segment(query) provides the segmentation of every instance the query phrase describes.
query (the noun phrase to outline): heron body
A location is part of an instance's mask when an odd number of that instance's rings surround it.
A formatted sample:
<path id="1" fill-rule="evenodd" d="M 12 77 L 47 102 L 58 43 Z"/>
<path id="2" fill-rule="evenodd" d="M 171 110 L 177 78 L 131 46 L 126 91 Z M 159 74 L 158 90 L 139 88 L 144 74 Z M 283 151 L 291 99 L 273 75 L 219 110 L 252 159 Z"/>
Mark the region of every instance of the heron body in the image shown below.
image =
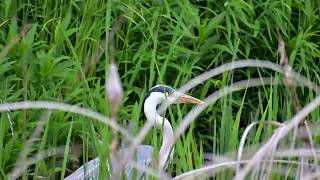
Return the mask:
<path id="1" fill-rule="evenodd" d="M 99 157 L 96 158 L 89 161 L 84 165 L 83 165 L 66 178 L 64 179 L 67 180 L 95 180 L 99 179 L 99 168 L 100 162 Z M 143 171 L 139 171 L 139 169 L 150 166 L 151 161 L 152 159 L 153 147 L 149 145 L 139 145 L 137 148 L 137 157 L 136 155 L 137 168 L 138 170 L 136 176 L 137 179 L 142 179 L 143 175 Z M 131 180 L 133 175 L 133 169 L 135 161 L 131 160 L 126 165 L 124 169 L 125 173 L 127 179 Z M 119 154 L 120 152 L 120 157 L 124 155 L 124 154 L 128 152 L 128 148 L 122 148 L 124 149 L 120 149 Z M 109 161 L 106 161 L 106 165 L 110 173 L 110 168 L 108 162 Z"/>
<path id="2" fill-rule="evenodd" d="M 157 111 L 157 106 L 164 102 L 168 101 L 173 103 L 174 102 L 187 103 L 200 104 L 204 103 L 202 101 L 191 96 L 189 96 L 179 92 L 168 86 L 162 85 L 157 85 L 150 89 L 147 94 L 144 100 L 144 113 L 147 120 L 152 122 L 157 129 L 162 129 L 163 133 L 163 139 L 162 144 L 160 148 L 159 155 L 159 167 L 163 170 L 166 166 L 167 162 L 170 155 L 171 149 L 166 148 L 166 145 L 173 142 L 174 137 L 173 130 L 169 121 L 169 120 L 161 116 Z M 79 168 L 65 179 L 66 180 L 99 179 L 99 167 L 100 163 L 99 158 L 95 158 Z M 150 166 L 153 156 L 153 147 L 149 145 L 139 145 L 136 152 L 137 172 L 137 179 L 141 179 L 144 175 L 142 169 L 145 167 Z M 136 161 L 130 160 L 125 166 L 125 177 L 128 179 L 132 179 L 134 163 Z M 120 153 L 120 157 L 124 157 L 122 154 L 128 153 L 128 148 L 124 148 L 117 151 Z M 111 170 L 107 161 L 106 161 L 108 169 Z"/>

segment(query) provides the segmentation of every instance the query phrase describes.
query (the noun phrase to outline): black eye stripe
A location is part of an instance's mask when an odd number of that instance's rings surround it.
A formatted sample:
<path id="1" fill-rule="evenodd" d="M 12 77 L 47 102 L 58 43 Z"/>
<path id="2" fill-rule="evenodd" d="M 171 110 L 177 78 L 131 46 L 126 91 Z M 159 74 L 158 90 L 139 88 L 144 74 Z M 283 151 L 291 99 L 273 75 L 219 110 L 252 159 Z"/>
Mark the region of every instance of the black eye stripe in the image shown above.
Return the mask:
<path id="1" fill-rule="evenodd" d="M 168 95 L 172 94 L 174 91 L 174 89 L 168 86 L 164 85 L 159 85 L 155 86 L 150 89 L 149 90 L 146 95 L 144 99 L 145 102 L 145 99 L 149 97 L 152 92 L 168 93 Z"/>

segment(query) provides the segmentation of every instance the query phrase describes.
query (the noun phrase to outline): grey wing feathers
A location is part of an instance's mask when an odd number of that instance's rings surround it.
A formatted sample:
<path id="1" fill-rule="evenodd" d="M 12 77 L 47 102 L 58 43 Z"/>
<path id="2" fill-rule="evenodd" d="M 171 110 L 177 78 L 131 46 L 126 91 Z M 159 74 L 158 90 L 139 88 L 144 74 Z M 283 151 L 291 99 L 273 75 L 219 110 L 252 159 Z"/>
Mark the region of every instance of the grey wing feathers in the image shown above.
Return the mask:
<path id="1" fill-rule="evenodd" d="M 90 180 L 94 180 L 99 179 L 99 157 L 96 158 L 91 160 L 84 165 L 83 165 L 70 175 L 63 180 L 85 180 L 83 179 Z M 108 162 L 107 165 L 107 166 L 109 170 Z"/>
<path id="2" fill-rule="evenodd" d="M 99 157 L 89 161 L 86 165 L 83 165 L 69 176 L 64 179 L 66 180 L 82 180 L 86 179 L 91 180 L 95 180 L 99 179 Z M 150 165 L 152 158 L 152 153 L 153 149 L 152 146 L 146 145 L 139 145 L 137 149 L 137 151 L 136 158 L 138 167 L 135 180 L 136 179 L 142 179 L 144 174 L 142 170 L 140 169 L 144 169 L 142 168 Z M 126 164 L 125 169 L 125 173 L 126 179 L 132 180 L 133 176 L 133 171 L 134 161 L 131 161 Z M 126 154 L 129 150 L 126 148 L 120 150 L 119 154 Z M 110 169 L 107 161 L 107 167 L 110 173 Z M 108 178 L 105 179 L 110 179 L 110 175 Z"/>
<path id="3" fill-rule="evenodd" d="M 137 151 L 136 157 L 138 168 L 133 168 L 134 166 L 134 161 L 130 161 L 126 166 L 125 168 L 125 172 L 127 179 L 131 180 L 132 179 L 134 174 L 134 170 L 137 170 L 136 177 L 135 179 L 142 179 L 144 176 L 144 172 L 141 170 L 145 167 L 149 167 L 151 163 L 152 159 L 152 155 L 153 147 L 148 145 L 139 145 Z M 127 149 L 122 149 L 125 151 L 127 151 Z M 148 179 L 147 177 L 143 179 Z"/>

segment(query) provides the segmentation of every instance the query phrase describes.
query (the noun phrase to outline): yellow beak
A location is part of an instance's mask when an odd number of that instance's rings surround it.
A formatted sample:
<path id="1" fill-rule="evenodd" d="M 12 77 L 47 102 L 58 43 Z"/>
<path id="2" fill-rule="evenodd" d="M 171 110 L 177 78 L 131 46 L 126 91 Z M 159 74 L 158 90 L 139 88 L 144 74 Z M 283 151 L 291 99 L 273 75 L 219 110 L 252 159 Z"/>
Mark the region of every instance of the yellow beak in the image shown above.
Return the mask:
<path id="1" fill-rule="evenodd" d="M 203 101 L 191 96 L 184 94 L 181 93 L 177 99 L 177 102 L 180 103 L 184 103 L 195 104 L 200 105 L 205 103 Z"/>

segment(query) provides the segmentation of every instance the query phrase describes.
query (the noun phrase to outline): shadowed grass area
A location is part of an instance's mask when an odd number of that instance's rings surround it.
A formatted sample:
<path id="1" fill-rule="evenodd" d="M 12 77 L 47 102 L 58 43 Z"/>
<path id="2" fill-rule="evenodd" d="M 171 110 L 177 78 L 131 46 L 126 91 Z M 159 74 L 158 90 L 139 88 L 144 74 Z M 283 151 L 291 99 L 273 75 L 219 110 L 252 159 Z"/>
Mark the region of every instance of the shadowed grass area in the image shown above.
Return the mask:
<path id="1" fill-rule="evenodd" d="M 111 109 L 105 97 L 104 83 L 109 63 L 108 44 L 104 45 L 114 22 L 122 15 L 126 20 L 115 36 L 115 56 L 124 92 L 117 122 L 133 134 L 137 134 L 145 121 L 143 113 L 143 99 L 148 89 L 157 84 L 167 84 L 177 89 L 198 75 L 225 63 L 241 59 L 263 59 L 279 64 L 277 49 L 278 44 L 276 30 L 277 26 L 283 36 L 289 60 L 289 65 L 297 72 L 308 78 L 316 85 L 320 85 L 320 40 L 320 4 L 317 0 L 267 1 L 260 0 L 254 1 L 231 0 L 214 2 L 181 0 L 163 1 L 101 1 L 97 0 L 85 1 L 40 1 L 2 0 L 0 6 L 0 103 L 28 100 L 60 101 L 89 108 L 109 117 Z M 2 112 L 0 119 L 0 179 L 6 179 L 19 160 L 19 156 L 39 122 L 46 121 L 41 132 L 33 142 L 27 157 L 35 156 L 39 152 L 54 148 L 63 148 L 63 152 L 31 163 L 21 176 L 25 179 L 37 179 L 41 177 L 59 179 L 75 170 L 82 164 L 95 157 L 108 158 L 112 135 L 110 127 L 86 117 L 68 112 L 41 110 L 25 110 L 21 111 Z M 245 145 L 255 147 L 266 141 L 274 132 L 275 126 L 266 126 L 264 122 L 271 121 L 284 122 L 292 118 L 295 113 L 289 87 L 274 85 L 267 85 L 260 87 L 249 88 L 225 96 L 209 106 L 190 126 L 182 137 L 176 142 L 174 158 L 166 172 L 170 175 L 174 176 L 203 166 L 204 151 L 220 155 L 237 151 L 243 131 L 251 122 L 259 122 L 248 135 Z M 270 70 L 259 68 L 243 68 L 227 72 L 206 81 L 187 93 L 202 100 L 215 91 L 241 80 L 262 77 L 271 77 L 275 80 L 283 80 L 283 75 Z M 170 106 L 166 114 L 174 129 L 193 107 L 188 105 Z M 310 89 L 297 87 L 301 105 L 304 106 L 318 95 Z M 286 165 L 277 164 L 280 170 L 274 172 L 272 178 L 282 175 L 295 176 L 297 165 L 292 164 Z M 160 131 L 152 130 L 146 138 L 143 144 L 150 144 L 159 149 L 161 141 Z M 319 107 L 306 120 L 312 125 L 317 125 L 320 117 Z M 234 176 L 234 170 L 220 172 L 216 175 L 216 179 L 228 179 Z M 313 135 L 315 146 L 319 146 L 319 136 Z M 101 165 L 102 173 L 107 174 L 107 166 Z M 128 143 L 122 136 L 121 143 L 126 147 Z M 283 143 L 289 148 L 292 142 L 288 140 Z M 289 171 L 283 175 L 282 169 Z M 301 147 L 299 143 L 295 147 Z"/>

